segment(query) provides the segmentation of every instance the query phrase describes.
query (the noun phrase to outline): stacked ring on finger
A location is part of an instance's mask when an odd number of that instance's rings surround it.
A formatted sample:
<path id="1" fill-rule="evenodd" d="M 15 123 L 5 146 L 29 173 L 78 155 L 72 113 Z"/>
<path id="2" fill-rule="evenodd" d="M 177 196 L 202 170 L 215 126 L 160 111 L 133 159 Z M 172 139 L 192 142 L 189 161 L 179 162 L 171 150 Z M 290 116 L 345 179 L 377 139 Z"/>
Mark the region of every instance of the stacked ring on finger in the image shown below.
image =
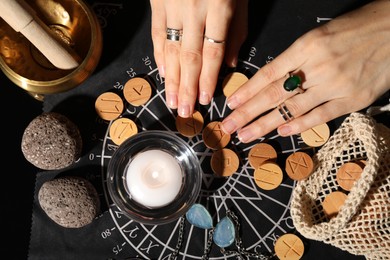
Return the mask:
<path id="1" fill-rule="evenodd" d="M 294 117 L 289 110 L 284 102 L 282 103 L 277 107 L 279 112 L 284 120 L 285 122 L 289 122 L 293 120 L 294 118 Z"/>
<path id="2" fill-rule="evenodd" d="M 285 81 L 283 85 L 284 89 L 287 91 L 291 92 L 295 90 L 299 93 L 303 93 L 305 89 L 301 88 L 301 82 L 302 82 L 301 78 L 297 75 L 296 75 L 289 73 L 289 76 Z"/>
<path id="3" fill-rule="evenodd" d="M 167 35 L 167 39 L 173 41 L 180 41 L 181 39 L 182 34 L 182 30 L 181 29 L 167 28 L 166 31 Z"/>

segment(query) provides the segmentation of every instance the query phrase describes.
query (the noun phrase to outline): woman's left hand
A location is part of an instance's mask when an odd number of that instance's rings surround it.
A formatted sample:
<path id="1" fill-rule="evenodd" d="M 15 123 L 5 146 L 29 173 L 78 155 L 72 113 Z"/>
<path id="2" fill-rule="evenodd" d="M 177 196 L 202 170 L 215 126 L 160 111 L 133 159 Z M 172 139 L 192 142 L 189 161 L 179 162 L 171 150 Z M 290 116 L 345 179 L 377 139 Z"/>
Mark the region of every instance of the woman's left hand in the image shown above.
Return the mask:
<path id="1" fill-rule="evenodd" d="M 178 114 L 182 117 L 188 117 L 193 114 L 196 101 L 203 105 L 209 104 L 214 94 L 220 68 L 224 59 L 228 66 L 235 66 L 237 62 L 238 52 L 247 35 L 247 8 L 248 0 L 163 0 L 150 0 L 152 11 L 152 39 L 154 47 L 154 56 L 161 76 L 165 78 L 165 93 L 167 106 L 178 110 Z M 180 37 L 173 35 L 167 40 L 167 28 L 172 28 L 174 33 L 181 33 Z"/>

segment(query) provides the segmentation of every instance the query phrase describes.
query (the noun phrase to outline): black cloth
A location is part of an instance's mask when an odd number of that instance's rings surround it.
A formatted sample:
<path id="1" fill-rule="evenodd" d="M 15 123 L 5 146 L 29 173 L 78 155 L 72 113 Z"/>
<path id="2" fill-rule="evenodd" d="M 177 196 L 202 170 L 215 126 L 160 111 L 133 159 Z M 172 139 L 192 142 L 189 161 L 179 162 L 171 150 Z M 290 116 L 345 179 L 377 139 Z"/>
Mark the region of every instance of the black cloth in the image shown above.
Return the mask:
<path id="1" fill-rule="evenodd" d="M 107 138 L 108 123 L 98 119 L 94 109 L 94 103 L 98 95 L 106 91 L 114 91 L 120 94 L 126 81 L 135 76 L 147 77 L 154 87 L 154 96 L 158 96 L 162 93 L 163 81 L 157 74 L 153 54 L 150 32 L 150 7 L 148 1 L 115 1 L 90 1 L 91 6 L 99 18 L 103 32 L 103 52 L 99 65 L 93 74 L 78 87 L 64 93 L 47 95 L 43 104 L 43 111 L 56 111 L 66 115 L 79 126 L 84 140 L 83 155 L 78 162 L 68 168 L 57 171 L 44 171 L 37 174 L 34 197 L 31 236 L 28 258 L 32 260 L 55 259 L 124 259 L 132 257 L 150 258 L 154 259 L 167 257 L 175 246 L 178 234 L 175 223 L 160 227 L 149 226 L 145 227 L 130 221 L 120 214 L 112 204 L 105 191 L 104 175 L 109 159 L 116 147 Z M 240 71 L 244 72 L 250 77 L 260 67 L 287 48 L 293 41 L 306 32 L 347 11 L 354 9 L 368 1 L 290 1 L 286 0 L 268 1 L 251 0 L 250 4 L 249 35 L 240 52 Z M 67 175 L 78 175 L 86 178 L 93 183 L 101 196 L 102 212 L 92 223 L 82 228 L 74 229 L 67 229 L 58 225 L 49 219 L 39 206 L 37 192 L 43 183 L 54 178 Z M 257 202 L 235 199 L 226 204 L 233 209 L 244 209 L 246 212 L 238 212 L 242 222 L 241 230 L 244 246 L 255 245 L 260 238 L 250 233 L 257 231 L 252 226 L 258 227 L 264 241 L 250 250 L 271 251 L 275 236 L 290 232 L 297 233 L 287 219 L 286 207 L 278 208 L 273 202 L 258 205 L 268 214 L 259 217 L 259 221 L 264 219 L 264 226 L 256 222 L 253 207 L 257 207 Z M 135 120 L 141 131 L 153 129 L 175 130 L 172 114 L 176 113 L 166 108 L 162 97 L 150 102 L 147 106 L 135 107 L 127 104 L 125 115 Z M 243 188 L 250 185 L 247 179 L 241 181 L 240 177 L 230 177 L 230 180 L 216 179 L 204 186 L 200 202 L 204 204 L 232 197 L 251 197 L 253 191 Z M 321 242 L 302 238 L 305 244 L 305 253 L 302 259 L 363 259 Z M 185 243 L 178 258 L 197 259 L 202 256 L 205 240 L 204 233 L 194 229 L 187 223 L 185 230 Z M 304 146 L 297 137 L 293 139 L 276 137 L 275 131 L 265 137 L 277 147 L 280 164 L 294 147 L 305 148 L 309 153 L 316 152 Z M 221 92 L 217 90 L 215 101 L 217 109 L 198 106 L 199 110 L 206 116 L 206 122 L 220 119 L 228 114 L 229 110 L 223 110 L 225 100 Z M 284 187 L 272 192 L 265 192 L 263 201 L 278 201 L 287 204 L 293 182 L 285 178 Z M 239 155 L 246 155 L 248 146 L 240 146 L 235 138 L 230 146 L 237 144 Z M 219 259 L 221 255 L 214 244 L 209 257 Z M 202 145 L 197 145 L 195 140 L 187 140 L 200 152 L 206 148 Z M 343 118 L 328 123 L 333 132 Z M 224 67 L 221 71 L 221 80 L 231 70 Z M 225 209 L 214 209 L 222 216 Z M 216 196 L 220 190 L 224 190 L 223 197 Z M 240 173 L 246 173 L 247 167 L 242 166 Z M 221 114 L 210 114 L 209 111 L 222 111 Z M 209 172 L 208 166 L 204 163 L 205 172 Z M 252 221 L 244 221 L 247 215 Z M 213 200 L 208 201 L 208 193 Z M 219 205 L 225 205 L 219 201 Z"/>

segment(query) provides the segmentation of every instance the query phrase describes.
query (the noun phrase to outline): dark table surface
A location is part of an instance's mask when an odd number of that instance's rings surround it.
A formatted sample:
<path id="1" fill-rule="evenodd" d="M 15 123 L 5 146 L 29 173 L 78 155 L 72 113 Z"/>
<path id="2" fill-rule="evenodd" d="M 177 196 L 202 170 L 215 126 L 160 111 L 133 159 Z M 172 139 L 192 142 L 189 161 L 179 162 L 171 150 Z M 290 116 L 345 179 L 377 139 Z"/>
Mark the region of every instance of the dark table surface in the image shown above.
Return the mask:
<path id="1" fill-rule="evenodd" d="M 1 216 L 5 234 L 5 242 L 1 247 L 1 255 L 11 255 L 11 259 L 27 259 L 28 247 L 30 237 L 32 208 L 35 180 L 36 175 L 39 170 L 25 160 L 21 150 L 21 139 L 25 128 L 31 120 L 40 114 L 42 110 L 42 103 L 34 99 L 23 90 L 12 84 L 1 72 L 0 77 L 1 92 L 0 96 L 4 99 L 0 104 L 3 111 L 8 111 L 4 113 L 2 134 L 4 138 L 4 146 L 7 147 L 2 159 L 3 171 L 3 176 L 1 194 L 3 199 L 4 205 Z"/>
<path id="2" fill-rule="evenodd" d="M 32 119 L 42 113 L 44 103 L 33 98 L 23 90 L 11 82 L 4 74 L 0 72 L 0 95 L 2 99 L 1 103 L 3 118 L 3 138 L 5 151 L 3 151 L 3 174 L 5 178 L 2 182 L 2 198 L 5 203 L 1 214 L 3 244 L 1 248 L 1 255 L 11 255 L 10 259 L 27 259 L 31 228 L 32 208 L 34 196 L 34 189 L 36 176 L 41 171 L 25 160 L 20 148 L 23 131 Z M 138 36 L 136 28 L 124 29 L 128 25 L 117 21 L 111 16 L 106 20 L 115 24 L 104 28 L 105 45 L 102 56 L 102 60 L 95 74 L 103 74 L 106 65 L 115 59 L 111 55 L 120 56 L 118 50 L 106 48 L 115 42 L 127 39 L 126 34 L 133 33 Z M 311 255 L 317 259 L 360 259 L 360 257 L 350 255 L 332 246 L 315 241 L 310 241 Z M 351 1 L 332 12 L 332 2 L 322 6 L 315 1 L 298 1 L 300 5 L 306 8 L 313 5 L 317 5 L 312 7 L 317 10 L 319 16 L 332 17 L 365 1 Z M 296 31 L 289 29 L 282 33 L 291 34 L 286 36 L 286 42 L 268 48 L 267 51 L 275 55 L 286 47 L 298 36 L 317 24 L 312 21 L 307 23 L 301 19 Z M 100 1 L 89 1 L 93 3 L 98 3 L 110 5 L 116 4 L 121 5 L 124 1 L 113 1 L 109 3 Z M 251 30 L 257 30 L 261 27 L 251 24 Z M 276 26 L 284 27 L 280 21 L 275 21 Z M 265 33 L 270 34 L 270 28 L 265 26 Z M 281 8 L 277 5 L 287 1 L 277 1 L 276 8 Z M 144 1 L 141 8 L 148 8 Z M 136 16 L 131 19 L 133 23 L 137 20 Z M 259 18 L 260 22 L 266 23 L 264 19 Z M 266 42 L 265 38 L 260 38 L 260 41 Z M 58 100 L 62 100 L 62 96 L 58 95 Z M 252 35 L 249 40 L 257 38 Z M 266 60 L 266 52 L 262 61 Z M 320 8 L 326 8 L 323 13 Z M 280 39 L 280 36 L 275 38 L 269 37 L 273 39 Z M 123 8 L 129 7 L 123 4 Z M 142 12 L 136 14 L 142 16 Z M 48 105 L 47 110 L 52 109 Z M 52 98 L 56 100 L 55 94 Z M 134 9 L 138 5 L 134 4 Z M 148 11 L 143 13 L 148 15 Z"/>

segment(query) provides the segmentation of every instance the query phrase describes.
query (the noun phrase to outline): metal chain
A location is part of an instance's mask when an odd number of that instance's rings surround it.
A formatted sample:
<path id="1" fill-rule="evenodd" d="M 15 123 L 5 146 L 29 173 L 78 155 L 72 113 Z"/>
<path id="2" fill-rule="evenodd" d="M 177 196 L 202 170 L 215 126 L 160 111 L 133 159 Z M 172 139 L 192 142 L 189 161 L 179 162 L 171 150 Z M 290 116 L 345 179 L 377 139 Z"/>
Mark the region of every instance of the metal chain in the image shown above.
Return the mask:
<path id="1" fill-rule="evenodd" d="M 235 231 L 236 235 L 235 240 L 235 244 L 237 248 L 237 250 L 227 250 L 223 248 L 220 249 L 221 253 L 225 255 L 227 255 L 234 254 L 237 258 L 238 259 L 254 259 L 252 258 L 263 260 L 269 260 L 273 258 L 273 256 L 271 255 L 265 255 L 260 253 L 252 252 L 247 251 L 245 247 L 243 247 L 242 239 L 239 235 L 240 229 L 240 223 L 238 217 L 231 210 L 227 210 L 226 214 L 234 223 L 235 227 Z"/>
<path id="2" fill-rule="evenodd" d="M 204 249 L 204 252 L 202 256 L 202 260 L 207 260 L 208 258 L 209 253 L 211 249 L 211 247 L 213 243 L 213 238 L 214 228 L 213 228 L 209 230 L 208 234 L 208 238 L 207 243 Z"/>
<path id="3" fill-rule="evenodd" d="M 184 234 L 185 221 L 185 217 L 183 215 L 180 220 L 179 226 L 179 230 L 178 239 L 174 252 L 170 255 L 169 259 L 172 260 L 176 259 L 177 256 L 182 245 Z"/>

